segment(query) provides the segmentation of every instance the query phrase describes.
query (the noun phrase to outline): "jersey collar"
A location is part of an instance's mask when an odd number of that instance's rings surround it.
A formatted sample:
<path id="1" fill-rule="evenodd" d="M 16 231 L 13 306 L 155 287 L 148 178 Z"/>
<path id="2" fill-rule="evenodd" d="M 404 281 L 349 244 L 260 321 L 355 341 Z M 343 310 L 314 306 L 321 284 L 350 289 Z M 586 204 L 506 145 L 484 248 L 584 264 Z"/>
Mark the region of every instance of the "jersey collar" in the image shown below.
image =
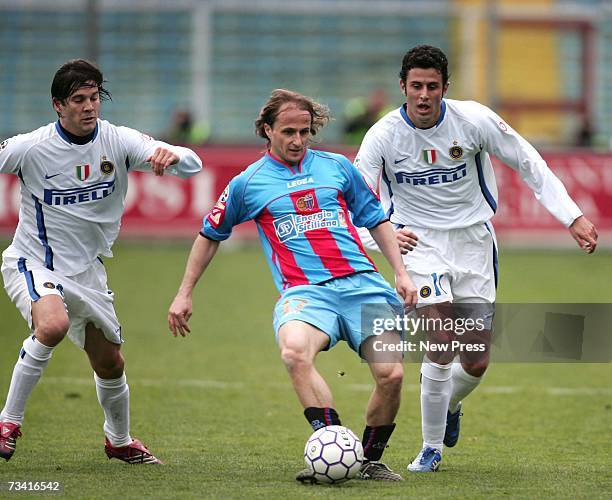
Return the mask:
<path id="1" fill-rule="evenodd" d="M 55 128 L 59 135 L 63 140 L 69 144 L 79 144 L 77 141 L 76 143 L 72 137 L 71 139 L 71 134 L 66 131 L 60 124 L 59 119 L 55 124 Z M 84 144 L 86 144 L 95 140 L 98 134 L 99 130 L 99 124 L 97 120 L 96 125 L 94 130 L 91 135 L 91 139 Z"/>
<path id="2" fill-rule="evenodd" d="M 406 104 L 404 103 L 400 108 L 400 113 L 405 122 L 413 129 L 417 129 L 416 125 L 412 122 L 408 115 L 406 111 Z M 434 127 L 438 127 L 442 122 L 444 118 L 446 110 L 446 104 L 444 98 L 442 100 L 439 117 L 437 121 L 433 126 L 428 128 L 429 129 Z M 426 129 L 420 129 L 423 130 L 428 130 Z"/>
<path id="3" fill-rule="evenodd" d="M 279 158 L 272 154 L 269 149 L 266 153 L 266 157 L 270 160 L 275 164 L 283 167 L 289 169 L 292 174 L 302 173 L 302 167 L 305 162 L 309 159 L 312 154 L 311 149 L 307 149 L 304 155 L 298 164 L 299 165 L 290 165 Z"/>

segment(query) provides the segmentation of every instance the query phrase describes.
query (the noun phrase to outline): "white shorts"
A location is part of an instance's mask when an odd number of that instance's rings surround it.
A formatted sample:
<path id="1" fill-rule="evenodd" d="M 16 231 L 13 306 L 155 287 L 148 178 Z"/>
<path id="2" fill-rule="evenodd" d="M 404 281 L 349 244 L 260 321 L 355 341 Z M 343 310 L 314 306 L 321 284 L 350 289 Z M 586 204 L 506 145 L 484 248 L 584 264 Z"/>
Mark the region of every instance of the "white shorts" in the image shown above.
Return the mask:
<path id="1" fill-rule="evenodd" d="M 416 248 L 402 256 L 405 266 L 418 291 L 418 305 L 425 305 L 443 302 L 468 303 L 495 303 L 497 279 L 497 244 L 493 227 L 489 222 L 464 228 L 443 231 L 424 228 L 410 228 L 419 238 Z"/>
<path id="2" fill-rule="evenodd" d="M 79 347 L 84 348 L 86 324 L 91 323 L 102 331 L 108 341 L 117 344 L 122 344 L 121 327 L 114 309 L 114 294 L 107 288 L 107 276 L 104 266 L 100 260 L 96 260 L 89 269 L 75 276 L 67 277 L 23 258 L 17 258 L 4 254 L 1 269 L 6 292 L 32 329 L 32 303 L 47 295 L 58 295 L 63 299 L 70 321 L 68 336 Z"/>

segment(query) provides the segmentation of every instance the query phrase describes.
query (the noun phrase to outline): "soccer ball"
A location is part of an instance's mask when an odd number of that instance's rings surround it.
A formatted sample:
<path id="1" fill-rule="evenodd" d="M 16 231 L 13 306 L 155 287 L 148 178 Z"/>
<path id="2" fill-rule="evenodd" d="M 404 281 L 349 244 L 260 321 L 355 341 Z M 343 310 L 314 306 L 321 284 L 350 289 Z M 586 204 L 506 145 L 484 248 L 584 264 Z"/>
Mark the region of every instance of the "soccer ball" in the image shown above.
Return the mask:
<path id="1" fill-rule="evenodd" d="M 312 470 L 317 481 L 321 483 L 339 483 L 354 478 L 358 473 L 363 462 L 363 448 L 361 442 L 351 430 L 343 426 L 333 425 L 320 428 L 312 434 L 306 443 L 304 451 L 305 465 Z"/>

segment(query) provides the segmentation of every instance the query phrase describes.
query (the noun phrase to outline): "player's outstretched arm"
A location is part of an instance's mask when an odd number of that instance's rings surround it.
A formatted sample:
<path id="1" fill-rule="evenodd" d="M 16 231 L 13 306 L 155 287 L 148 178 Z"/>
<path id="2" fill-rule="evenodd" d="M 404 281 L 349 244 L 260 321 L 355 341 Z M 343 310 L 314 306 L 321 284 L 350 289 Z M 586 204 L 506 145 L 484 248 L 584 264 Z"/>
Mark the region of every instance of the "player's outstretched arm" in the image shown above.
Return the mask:
<path id="1" fill-rule="evenodd" d="M 405 306 L 413 305 L 417 303 L 417 290 L 407 273 L 403 263 L 396 237 L 390 222 L 386 221 L 369 230 L 381 251 L 393 268 L 395 275 L 396 289 L 404 301 Z"/>
<path id="2" fill-rule="evenodd" d="M 189 178 L 202 170 L 202 161 L 196 153 L 187 147 L 172 145 L 155 139 L 134 129 L 123 127 L 116 127 L 125 147 L 126 165 L 129 160 L 129 170 L 134 171 L 152 171 L 159 176 L 167 174 L 175 175 L 181 178 Z"/>
<path id="3" fill-rule="evenodd" d="M 219 242 L 211 240 L 199 235 L 196 239 L 193 245 L 188 259 L 184 276 L 178 291 L 168 311 L 168 325 L 170 330 L 175 337 L 179 334 L 184 337 L 190 330 L 188 323 L 192 315 L 193 310 L 192 305 L 192 296 L 193 290 L 202 274 L 213 258 L 219 246 Z"/>
<path id="4" fill-rule="evenodd" d="M 588 255 L 594 252 L 597 245 L 598 234 L 594 225 L 584 216 L 578 216 L 569 227 L 569 231 L 571 235 L 576 241 L 582 250 L 583 249 Z"/>

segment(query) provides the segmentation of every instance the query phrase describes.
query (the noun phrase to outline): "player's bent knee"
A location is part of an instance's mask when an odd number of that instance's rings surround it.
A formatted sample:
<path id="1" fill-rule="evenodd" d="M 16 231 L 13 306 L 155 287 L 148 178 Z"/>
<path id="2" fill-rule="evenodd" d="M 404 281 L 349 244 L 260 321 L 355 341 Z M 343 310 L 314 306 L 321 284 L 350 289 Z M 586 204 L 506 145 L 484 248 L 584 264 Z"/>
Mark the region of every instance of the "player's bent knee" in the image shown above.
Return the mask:
<path id="1" fill-rule="evenodd" d="M 475 377 L 482 377 L 486 371 L 488 367 L 488 360 L 481 360 L 477 361 L 468 363 L 462 362 L 462 366 L 466 373 Z"/>
<path id="2" fill-rule="evenodd" d="M 287 369 L 291 371 L 301 368 L 312 366 L 312 361 L 306 349 L 298 349 L 291 346 L 283 346 L 281 349 L 281 358 Z"/>
<path id="3" fill-rule="evenodd" d="M 377 385 L 381 386 L 387 390 L 392 390 L 400 391 L 403 381 L 403 367 L 399 362 L 398 364 L 394 364 L 387 367 L 383 370 L 378 371 L 375 377 Z"/>
<path id="4" fill-rule="evenodd" d="M 38 320 L 35 327 L 35 334 L 38 340 L 45 345 L 53 346 L 61 342 L 69 330 L 70 324 L 69 320 L 67 316 L 47 316 Z"/>
<path id="5" fill-rule="evenodd" d="M 97 375 L 101 378 L 106 379 L 112 379 L 121 377 L 125 368 L 125 361 L 120 351 L 118 350 L 109 355 L 102 356 L 92 359 L 92 366 Z"/>

